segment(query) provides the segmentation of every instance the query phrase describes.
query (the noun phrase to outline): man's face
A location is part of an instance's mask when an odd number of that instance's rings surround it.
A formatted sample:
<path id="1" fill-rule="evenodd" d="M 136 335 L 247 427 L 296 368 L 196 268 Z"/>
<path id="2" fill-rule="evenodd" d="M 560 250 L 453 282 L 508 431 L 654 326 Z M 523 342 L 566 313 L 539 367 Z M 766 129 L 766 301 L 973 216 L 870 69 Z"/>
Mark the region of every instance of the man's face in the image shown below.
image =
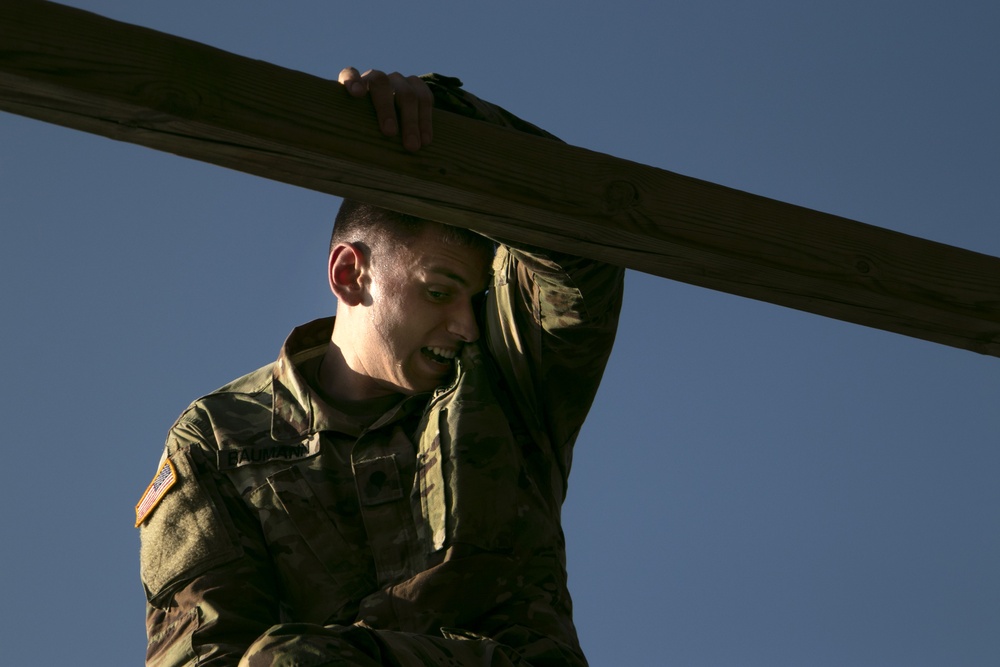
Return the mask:
<path id="1" fill-rule="evenodd" d="M 365 306 L 364 319 L 353 342 L 355 369 L 372 379 L 378 388 L 388 393 L 414 394 L 432 390 L 446 381 L 453 372 L 454 362 L 463 344 L 474 342 L 479 336 L 474 303 L 487 287 L 491 258 L 479 250 L 443 241 L 438 230 L 429 225 L 417 239 L 400 247 L 382 251 L 383 256 L 374 258 L 368 287 L 371 300 L 370 305 Z"/>

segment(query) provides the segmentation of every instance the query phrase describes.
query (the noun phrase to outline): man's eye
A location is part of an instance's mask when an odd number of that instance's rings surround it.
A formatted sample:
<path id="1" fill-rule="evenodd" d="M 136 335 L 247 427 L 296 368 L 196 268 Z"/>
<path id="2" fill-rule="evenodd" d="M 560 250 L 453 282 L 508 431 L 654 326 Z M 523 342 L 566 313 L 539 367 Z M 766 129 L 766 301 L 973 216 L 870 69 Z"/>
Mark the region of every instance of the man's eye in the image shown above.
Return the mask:
<path id="1" fill-rule="evenodd" d="M 432 300 L 439 301 L 445 300 L 448 296 L 448 293 L 440 291 L 434 290 L 428 290 L 427 293 Z"/>

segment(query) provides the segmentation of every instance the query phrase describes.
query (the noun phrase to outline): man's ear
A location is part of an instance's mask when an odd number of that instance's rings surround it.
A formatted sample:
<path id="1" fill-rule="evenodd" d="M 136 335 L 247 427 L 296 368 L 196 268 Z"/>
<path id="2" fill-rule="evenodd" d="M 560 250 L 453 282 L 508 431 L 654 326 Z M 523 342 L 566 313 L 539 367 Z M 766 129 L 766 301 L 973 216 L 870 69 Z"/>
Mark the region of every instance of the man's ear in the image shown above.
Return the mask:
<path id="1" fill-rule="evenodd" d="M 328 262 L 328 279 L 331 290 L 341 304 L 355 306 L 362 303 L 364 294 L 364 283 L 362 279 L 366 266 L 366 258 L 363 252 L 356 244 L 348 243 L 340 243 L 333 248 L 330 254 Z"/>

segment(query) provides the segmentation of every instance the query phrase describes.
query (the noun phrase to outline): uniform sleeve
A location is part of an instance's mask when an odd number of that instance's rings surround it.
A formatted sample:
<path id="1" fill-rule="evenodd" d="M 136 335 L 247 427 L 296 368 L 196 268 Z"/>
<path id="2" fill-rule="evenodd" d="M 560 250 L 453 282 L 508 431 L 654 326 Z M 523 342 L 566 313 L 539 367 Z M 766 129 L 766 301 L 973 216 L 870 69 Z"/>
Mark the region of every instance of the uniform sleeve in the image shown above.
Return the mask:
<path id="1" fill-rule="evenodd" d="M 486 314 L 487 344 L 531 429 L 564 453 L 564 475 L 568 473 L 569 449 L 593 401 L 613 345 L 621 307 L 624 269 L 614 265 L 502 241 L 494 265 L 494 284 Z M 464 90 L 460 79 L 433 74 L 423 77 L 431 88 L 437 108 L 558 141 L 554 135 Z"/>
<path id="2" fill-rule="evenodd" d="M 166 453 L 177 479 L 140 526 L 141 544 L 141 576 L 147 597 L 146 620 L 148 641 L 146 663 L 150 667 L 171 667 L 183 665 L 236 665 L 249 645 L 278 621 L 277 590 L 259 525 L 231 484 L 217 473 L 205 455 L 204 439 L 194 420 L 182 418 L 168 436 Z"/>
<path id="3" fill-rule="evenodd" d="M 623 268 L 582 258 L 510 246 L 500 246 L 494 265 L 494 283 L 486 313 L 486 340 L 530 429 L 549 442 L 558 455 L 564 478 L 568 475 L 572 446 L 592 404 L 612 350 L 622 303 Z"/>
<path id="4" fill-rule="evenodd" d="M 421 77 L 429 86 L 434 97 L 435 108 L 469 117 L 551 139 L 558 140 L 554 135 L 539 127 L 518 117 L 500 106 L 483 100 L 465 90 L 460 79 L 433 73 Z"/>

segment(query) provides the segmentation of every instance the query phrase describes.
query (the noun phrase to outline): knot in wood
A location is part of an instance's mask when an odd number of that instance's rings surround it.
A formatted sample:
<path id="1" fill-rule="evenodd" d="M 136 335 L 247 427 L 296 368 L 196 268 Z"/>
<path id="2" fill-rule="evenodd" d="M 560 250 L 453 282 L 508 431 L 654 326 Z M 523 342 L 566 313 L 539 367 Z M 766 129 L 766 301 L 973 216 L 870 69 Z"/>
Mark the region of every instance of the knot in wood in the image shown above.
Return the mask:
<path id="1" fill-rule="evenodd" d="M 617 213 L 625 210 L 635 205 L 638 201 L 638 192 L 634 185 L 627 181 L 621 180 L 611 181 L 605 191 L 605 211 L 608 213 Z"/>
<path id="2" fill-rule="evenodd" d="M 872 276 L 877 273 L 877 268 L 873 260 L 866 256 L 859 255 L 855 259 L 854 267 L 858 273 L 867 276 Z"/>
<path id="3" fill-rule="evenodd" d="M 197 89 L 180 87 L 175 85 L 153 83 L 145 85 L 142 92 L 143 97 L 150 107 L 167 114 L 182 117 L 193 117 L 203 102 L 202 97 Z"/>

